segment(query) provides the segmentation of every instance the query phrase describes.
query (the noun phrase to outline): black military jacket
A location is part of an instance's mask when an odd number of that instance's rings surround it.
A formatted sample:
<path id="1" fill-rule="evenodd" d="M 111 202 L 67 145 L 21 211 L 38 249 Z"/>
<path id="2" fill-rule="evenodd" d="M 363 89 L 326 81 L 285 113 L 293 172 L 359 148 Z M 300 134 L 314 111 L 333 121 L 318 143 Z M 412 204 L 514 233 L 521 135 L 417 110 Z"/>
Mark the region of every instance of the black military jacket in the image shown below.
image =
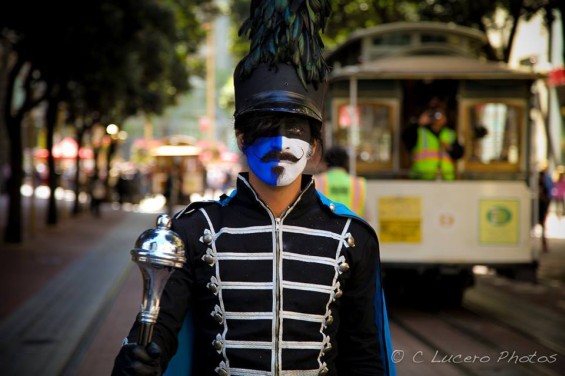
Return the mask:
<path id="1" fill-rule="evenodd" d="M 303 176 L 303 189 L 301 195 L 279 218 L 275 218 L 271 211 L 256 195 L 244 174 L 239 174 L 236 193 L 218 202 L 198 203 L 190 205 L 174 217 L 173 228 L 185 243 L 187 260 L 183 269 L 173 272 L 162 297 L 159 318 L 154 331 L 154 340 L 162 347 L 164 368 L 177 350 L 177 334 L 190 308 L 193 319 L 193 375 L 373 375 L 383 374 L 382 335 L 377 328 L 374 303 L 379 271 L 379 252 L 377 238 L 371 228 L 361 220 L 333 214 L 334 205 L 323 204 L 310 176 Z M 129 340 L 135 342 L 136 324 Z"/>

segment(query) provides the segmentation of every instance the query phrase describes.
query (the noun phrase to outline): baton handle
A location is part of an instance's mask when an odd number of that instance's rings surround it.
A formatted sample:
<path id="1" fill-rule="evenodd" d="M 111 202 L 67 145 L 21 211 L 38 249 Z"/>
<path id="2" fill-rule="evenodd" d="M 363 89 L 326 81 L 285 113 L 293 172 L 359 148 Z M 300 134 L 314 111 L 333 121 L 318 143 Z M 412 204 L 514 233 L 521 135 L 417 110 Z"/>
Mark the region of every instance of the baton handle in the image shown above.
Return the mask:
<path id="1" fill-rule="evenodd" d="M 138 344 L 144 346 L 144 347 L 148 345 L 151 341 L 152 340 L 154 324 L 148 323 L 141 323 L 141 329 L 139 335 Z"/>

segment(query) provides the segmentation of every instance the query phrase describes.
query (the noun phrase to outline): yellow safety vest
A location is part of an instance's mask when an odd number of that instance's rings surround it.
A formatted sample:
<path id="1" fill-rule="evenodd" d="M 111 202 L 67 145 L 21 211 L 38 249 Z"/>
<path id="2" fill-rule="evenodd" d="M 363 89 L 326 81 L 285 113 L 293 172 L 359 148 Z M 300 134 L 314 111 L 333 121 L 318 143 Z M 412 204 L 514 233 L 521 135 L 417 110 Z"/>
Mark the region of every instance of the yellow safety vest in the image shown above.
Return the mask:
<path id="1" fill-rule="evenodd" d="M 413 160 L 411 177 L 418 179 L 432 180 L 439 177 L 445 180 L 455 180 L 455 167 L 454 163 L 446 150 L 441 147 L 440 140 L 450 146 L 456 139 L 456 135 L 454 131 L 445 127 L 440 131 L 439 138 L 426 127 L 418 127 L 418 137 L 416 145 L 413 151 Z"/>
<path id="2" fill-rule="evenodd" d="M 330 199 L 345 205 L 351 210 L 360 216 L 364 216 L 365 203 L 366 197 L 366 180 L 361 177 L 356 177 L 349 175 L 345 169 L 339 168 L 330 168 L 328 171 L 315 177 L 316 186 L 317 190 Z"/>

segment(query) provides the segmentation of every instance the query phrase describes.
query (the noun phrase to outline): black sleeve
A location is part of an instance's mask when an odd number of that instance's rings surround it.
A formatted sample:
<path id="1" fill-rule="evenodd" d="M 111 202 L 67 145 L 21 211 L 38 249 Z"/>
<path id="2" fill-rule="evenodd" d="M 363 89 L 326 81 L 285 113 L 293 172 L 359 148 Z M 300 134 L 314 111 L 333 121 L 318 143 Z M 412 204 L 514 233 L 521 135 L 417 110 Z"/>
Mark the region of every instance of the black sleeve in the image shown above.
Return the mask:
<path id="1" fill-rule="evenodd" d="M 376 281 L 378 270 L 379 256 L 378 243 L 375 237 L 367 234 L 366 239 L 357 239 L 361 242 L 354 247 L 349 249 L 349 258 L 351 274 L 345 285 L 340 312 L 340 324 L 338 336 L 338 348 L 337 363 L 339 374 L 354 376 L 370 375 L 372 376 L 384 374 L 383 360 L 381 358 L 381 343 L 379 338 L 383 336 L 377 329 L 374 304 L 376 291 Z"/>
<path id="2" fill-rule="evenodd" d="M 184 322 L 190 302 L 193 282 L 192 269 L 186 266 L 181 269 L 174 272 L 168 282 L 163 293 L 161 300 L 161 306 L 158 320 L 154 332 L 154 340 L 161 346 L 162 352 L 161 360 L 163 370 L 166 370 L 169 361 L 175 355 L 178 345 L 178 334 Z"/>
<path id="3" fill-rule="evenodd" d="M 407 150 L 410 151 L 416 146 L 418 134 L 418 125 L 416 124 L 410 124 L 403 132 L 401 136 L 403 142 Z"/>
<path id="4" fill-rule="evenodd" d="M 454 142 L 454 143 L 450 145 L 450 147 L 448 151 L 449 156 L 454 160 L 458 160 L 459 159 L 463 156 L 464 152 L 464 147 L 457 141 Z"/>

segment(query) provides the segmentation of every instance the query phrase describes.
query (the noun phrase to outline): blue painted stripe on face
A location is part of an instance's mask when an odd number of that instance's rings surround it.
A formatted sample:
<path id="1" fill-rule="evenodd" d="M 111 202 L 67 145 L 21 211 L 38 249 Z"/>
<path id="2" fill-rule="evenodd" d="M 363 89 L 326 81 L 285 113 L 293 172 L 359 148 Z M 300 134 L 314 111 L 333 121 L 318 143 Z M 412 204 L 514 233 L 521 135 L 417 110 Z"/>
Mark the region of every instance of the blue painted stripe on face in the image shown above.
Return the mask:
<path id="1" fill-rule="evenodd" d="M 251 145 L 246 148 L 245 153 L 247 157 L 248 164 L 250 168 L 257 177 L 267 184 L 274 186 L 276 186 L 278 176 L 273 172 L 273 168 L 279 163 L 275 160 L 267 161 L 262 161 L 261 158 L 270 151 L 282 151 L 282 136 L 276 136 L 274 137 L 264 137 L 256 139 Z"/>

